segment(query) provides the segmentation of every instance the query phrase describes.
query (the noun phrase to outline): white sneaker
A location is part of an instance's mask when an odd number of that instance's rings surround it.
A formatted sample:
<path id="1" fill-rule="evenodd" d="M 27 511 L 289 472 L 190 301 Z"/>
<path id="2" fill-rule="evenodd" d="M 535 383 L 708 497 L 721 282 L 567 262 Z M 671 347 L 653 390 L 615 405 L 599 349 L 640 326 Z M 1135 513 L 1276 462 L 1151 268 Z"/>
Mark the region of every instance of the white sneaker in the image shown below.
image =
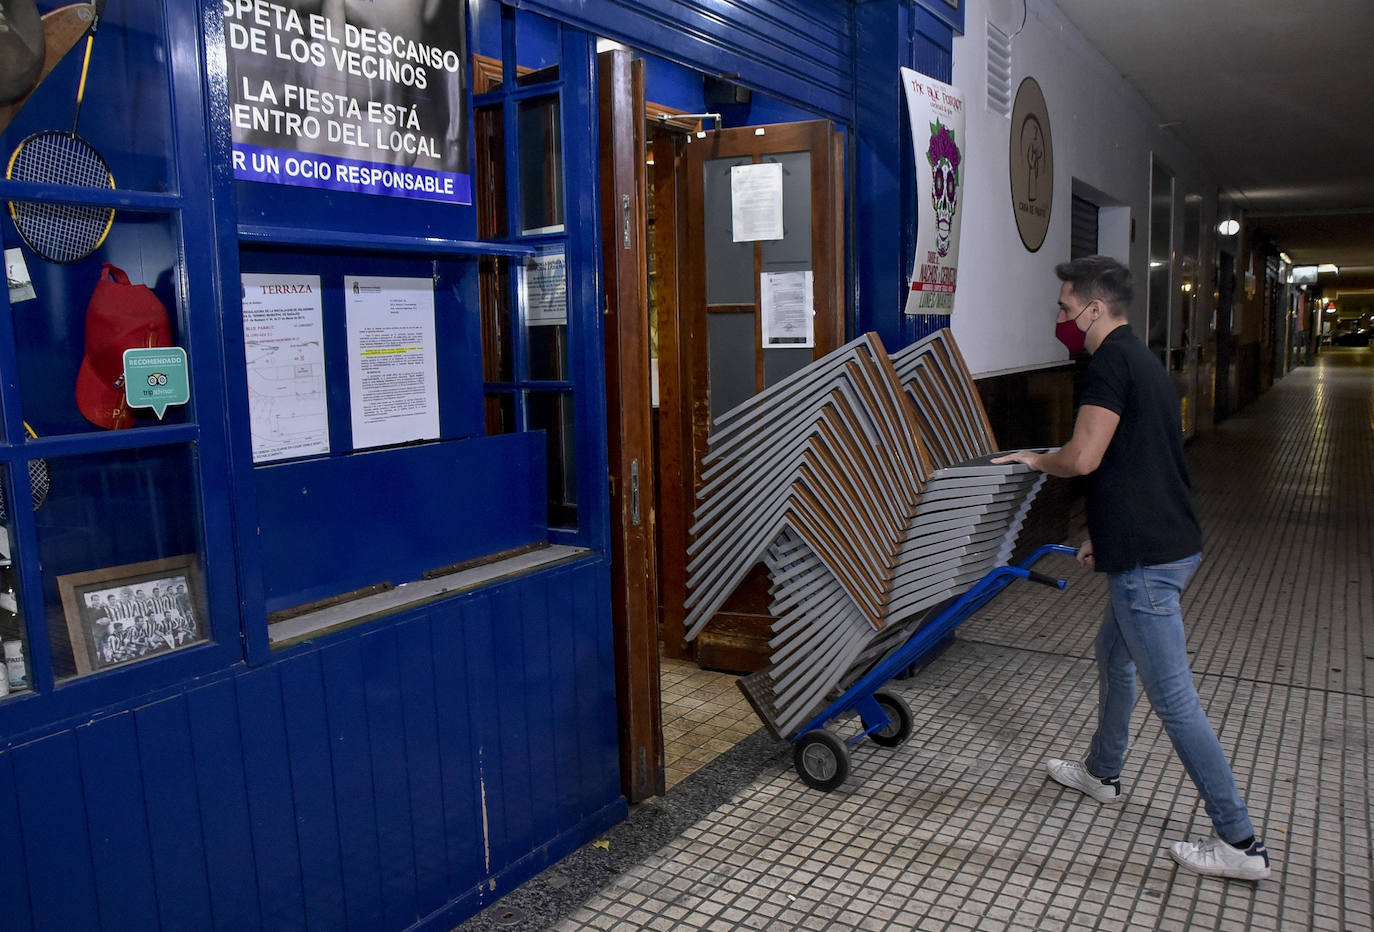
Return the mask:
<path id="1" fill-rule="evenodd" d="M 1170 847 L 1170 854 L 1179 865 L 1198 874 L 1256 881 L 1270 877 L 1269 857 L 1263 842 L 1257 839 L 1245 850 L 1238 849 L 1214 835 L 1202 842 L 1177 842 Z"/>
<path id="2" fill-rule="evenodd" d="M 1103 779 L 1092 775 L 1082 763 L 1050 758 L 1046 765 L 1049 776 L 1062 785 L 1078 790 L 1103 804 L 1114 804 L 1123 801 L 1125 796 L 1121 788 L 1119 779 Z"/>

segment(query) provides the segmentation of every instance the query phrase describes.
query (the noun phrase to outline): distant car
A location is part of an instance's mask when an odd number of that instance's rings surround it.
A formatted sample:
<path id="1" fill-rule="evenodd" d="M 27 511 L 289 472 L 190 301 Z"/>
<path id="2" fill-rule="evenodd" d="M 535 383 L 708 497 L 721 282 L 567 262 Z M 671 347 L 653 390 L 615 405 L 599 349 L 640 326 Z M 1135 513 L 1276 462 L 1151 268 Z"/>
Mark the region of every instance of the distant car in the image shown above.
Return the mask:
<path id="1" fill-rule="evenodd" d="M 1336 345 L 1350 347 L 1366 347 L 1370 345 L 1371 339 L 1374 334 L 1367 327 L 1356 330 L 1343 332 L 1334 336 L 1332 341 Z"/>

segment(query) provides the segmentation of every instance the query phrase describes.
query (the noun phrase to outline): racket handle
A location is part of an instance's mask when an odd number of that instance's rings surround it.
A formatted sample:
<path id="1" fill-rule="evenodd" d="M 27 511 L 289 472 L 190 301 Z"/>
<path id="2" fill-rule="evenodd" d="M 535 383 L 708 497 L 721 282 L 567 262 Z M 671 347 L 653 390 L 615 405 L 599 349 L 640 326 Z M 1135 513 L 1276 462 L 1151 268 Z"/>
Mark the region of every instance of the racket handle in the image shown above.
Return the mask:
<path id="1" fill-rule="evenodd" d="M 94 37 L 99 25 L 100 19 L 104 6 L 104 0 L 98 0 L 92 4 L 93 16 L 88 32 L 77 96 L 71 135 L 76 135 L 80 109 L 83 101 Z"/>

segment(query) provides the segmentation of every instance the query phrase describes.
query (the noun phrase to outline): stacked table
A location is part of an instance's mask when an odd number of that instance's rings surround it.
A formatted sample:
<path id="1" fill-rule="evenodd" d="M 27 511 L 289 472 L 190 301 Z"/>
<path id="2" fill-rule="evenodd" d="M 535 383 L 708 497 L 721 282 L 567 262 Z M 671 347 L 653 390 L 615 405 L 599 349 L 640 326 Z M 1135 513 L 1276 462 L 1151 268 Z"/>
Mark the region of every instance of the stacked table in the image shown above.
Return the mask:
<path id="1" fill-rule="evenodd" d="M 950 331 L 943 330 L 889 357 L 875 333 L 864 335 L 718 417 L 710 437 L 688 555 L 687 637 L 694 638 L 756 564 L 763 562 L 770 574 L 773 623 L 769 667 L 740 681 L 762 720 L 780 737 L 788 736 L 832 695 L 902 644 L 927 611 L 954 597 L 1008 557 L 1043 476 L 1019 464 L 991 465 L 995 441 L 975 386 Z"/>

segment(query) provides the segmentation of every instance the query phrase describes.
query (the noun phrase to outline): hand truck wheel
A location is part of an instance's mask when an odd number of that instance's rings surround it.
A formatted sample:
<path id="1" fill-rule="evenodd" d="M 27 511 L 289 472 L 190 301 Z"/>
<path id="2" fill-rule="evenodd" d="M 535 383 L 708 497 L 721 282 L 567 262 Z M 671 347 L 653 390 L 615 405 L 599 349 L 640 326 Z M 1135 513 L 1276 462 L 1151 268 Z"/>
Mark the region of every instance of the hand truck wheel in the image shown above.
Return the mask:
<path id="1" fill-rule="evenodd" d="M 841 785 L 849 773 L 849 758 L 844 743 L 824 728 L 808 732 L 797 741 L 794 750 L 794 766 L 802 780 L 810 787 L 828 792 Z"/>
<path id="2" fill-rule="evenodd" d="M 897 747 L 909 738 L 913 730 L 913 716 L 904 700 L 895 694 L 887 691 L 879 691 L 874 693 L 873 697 L 886 715 L 889 721 L 888 725 L 877 731 L 869 733 L 868 737 L 875 743 L 883 747 Z"/>

